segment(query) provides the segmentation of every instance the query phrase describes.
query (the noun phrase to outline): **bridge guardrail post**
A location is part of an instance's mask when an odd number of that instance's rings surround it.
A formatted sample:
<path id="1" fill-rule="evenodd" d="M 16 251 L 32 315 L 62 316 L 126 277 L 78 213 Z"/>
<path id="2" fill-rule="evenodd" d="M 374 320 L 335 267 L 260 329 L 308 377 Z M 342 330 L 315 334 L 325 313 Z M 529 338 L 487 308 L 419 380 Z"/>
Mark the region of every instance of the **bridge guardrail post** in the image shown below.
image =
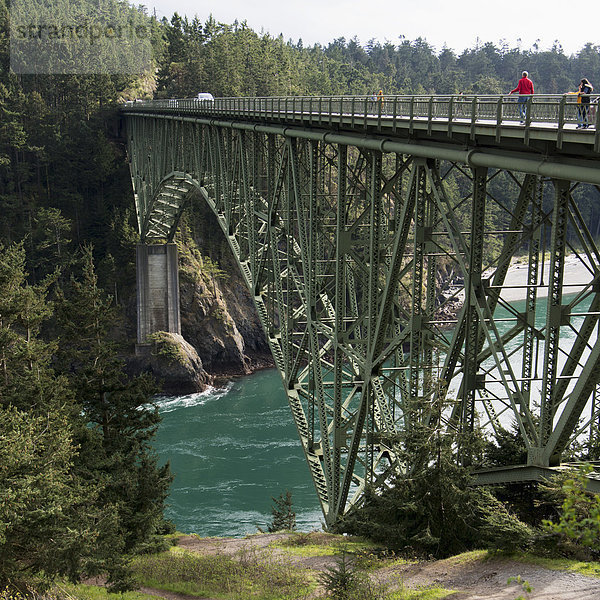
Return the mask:
<path id="1" fill-rule="evenodd" d="M 530 128 L 532 116 L 533 106 L 533 95 L 529 95 L 527 99 L 526 106 L 525 123 L 524 140 L 525 144 L 529 144 L 530 132 Z"/>
<path id="2" fill-rule="evenodd" d="M 454 107 L 454 97 L 453 95 L 449 97 L 448 106 L 448 129 L 447 134 L 450 139 L 452 136 L 453 117 Z"/>
<path id="3" fill-rule="evenodd" d="M 503 112 L 504 98 L 502 95 L 498 100 L 497 104 L 496 115 L 496 142 L 500 142 L 501 136 L 501 127 L 503 119 Z"/>
<path id="4" fill-rule="evenodd" d="M 431 135 L 432 128 L 433 114 L 434 104 L 434 100 L 433 96 L 430 96 L 428 103 L 428 122 L 427 131 L 428 135 Z"/>
<path id="5" fill-rule="evenodd" d="M 565 112 L 567 97 L 566 95 L 563 95 L 559 104 L 558 119 L 557 148 L 562 149 L 562 144 L 565 125 Z"/>
<path id="6" fill-rule="evenodd" d="M 471 111 L 470 136 L 471 140 L 475 140 L 475 124 L 477 120 L 478 99 L 477 96 L 474 96 L 471 103 Z"/>

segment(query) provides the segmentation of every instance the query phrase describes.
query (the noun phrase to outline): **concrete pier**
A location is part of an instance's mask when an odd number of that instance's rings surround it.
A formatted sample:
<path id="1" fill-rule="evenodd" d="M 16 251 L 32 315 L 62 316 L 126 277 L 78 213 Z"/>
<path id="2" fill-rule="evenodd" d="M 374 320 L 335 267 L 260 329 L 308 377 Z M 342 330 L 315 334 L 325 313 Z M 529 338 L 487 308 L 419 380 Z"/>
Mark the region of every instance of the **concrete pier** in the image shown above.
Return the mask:
<path id="1" fill-rule="evenodd" d="M 142 346 L 147 343 L 147 336 L 158 331 L 166 331 L 172 333 L 181 334 L 179 295 L 178 265 L 177 246 L 173 242 L 168 244 L 138 244 L 136 250 L 137 282 L 137 315 L 138 319 L 137 336 L 137 343 Z"/>

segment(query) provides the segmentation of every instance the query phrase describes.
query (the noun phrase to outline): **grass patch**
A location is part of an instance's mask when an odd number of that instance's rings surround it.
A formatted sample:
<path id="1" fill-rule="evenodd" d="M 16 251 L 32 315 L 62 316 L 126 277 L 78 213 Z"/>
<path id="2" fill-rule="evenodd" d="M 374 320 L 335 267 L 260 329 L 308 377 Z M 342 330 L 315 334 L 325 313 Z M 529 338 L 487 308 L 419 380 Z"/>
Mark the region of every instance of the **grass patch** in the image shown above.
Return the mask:
<path id="1" fill-rule="evenodd" d="M 472 562 L 489 559 L 492 555 L 486 550 L 474 550 L 455 555 L 445 559 L 446 562 L 453 564 L 459 565 L 466 564 Z"/>
<path id="2" fill-rule="evenodd" d="M 373 571 L 384 566 L 388 567 L 409 564 L 416 561 L 401 557 L 374 543 L 359 537 L 343 536 L 319 532 L 303 533 L 295 532 L 287 538 L 273 543 L 269 545 L 289 554 L 303 558 L 318 557 L 337 557 L 342 551 L 352 556 L 358 568 L 368 571 Z"/>
<path id="3" fill-rule="evenodd" d="M 301 557 L 335 556 L 336 551 L 332 547 L 309 544 L 302 546 L 291 546 L 279 543 L 272 545 L 277 547 L 289 554 Z"/>
<path id="4" fill-rule="evenodd" d="M 319 556 L 334 555 L 343 548 L 350 553 L 367 552 L 379 549 L 381 547 L 374 543 L 358 537 L 343 536 L 319 532 L 302 533 L 298 532 L 293 532 L 288 538 L 272 543 L 271 546 L 280 548 L 299 556 Z"/>
<path id="5" fill-rule="evenodd" d="M 426 588 L 422 588 L 411 590 L 404 590 L 394 593 L 389 596 L 389 600 L 442 600 L 447 598 L 451 600 L 452 596 L 458 592 L 438 587 L 428 587 Z"/>
<path id="6" fill-rule="evenodd" d="M 520 555 L 510 555 L 510 559 L 538 566 L 552 570 L 557 570 L 571 572 L 591 577 L 600 578 L 600 562 L 594 562 L 578 561 L 573 559 L 553 558 L 547 558 L 529 554 L 524 554 Z"/>
<path id="7" fill-rule="evenodd" d="M 251 551 L 242 553 L 233 558 L 222 554 L 210 555 L 199 555 L 188 552 L 173 551 L 154 555 L 142 556 L 135 559 L 132 564 L 136 580 L 141 585 L 178 593 L 200 596 L 209 596 L 231 600 L 296 600 L 303 597 L 308 589 L 315 585 L 305 576 L 291 569 L 288 565 L 270 560 L 266 557 Z"/>
<path id="8" fill-rule="evenodd" d="M 63 583 L 65 584 L 56 585 L 50 593 L 50 597 L 56 596 L 58 598 L 73 598 L 79 600 L 156 600 L 157 597 L 135 591 L 120 593 L 109 593 L 104 587 L 92 585 Z"/>

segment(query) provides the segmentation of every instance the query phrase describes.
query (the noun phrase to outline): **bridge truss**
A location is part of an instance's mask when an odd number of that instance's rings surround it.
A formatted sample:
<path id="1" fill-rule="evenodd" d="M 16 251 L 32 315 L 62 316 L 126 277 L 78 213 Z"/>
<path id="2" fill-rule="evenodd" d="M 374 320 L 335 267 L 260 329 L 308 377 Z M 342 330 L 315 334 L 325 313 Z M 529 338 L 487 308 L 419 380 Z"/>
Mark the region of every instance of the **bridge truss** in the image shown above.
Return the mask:
<path id="1" fill-rule="evenodd" d="M 483 160 L 453 160 L 449 154 L 415 145 L 413 151 L 389 151 L 374 138 L 315 133 L 306 129 L 218 123 L 206 119 L 139 112 L 126 115 L 129 154 L 140 231 L 143 241 L 172 239 L 181 213 L 195 192 L 213 209 L 254 300 L 279 372 L 326 521 L 330 524 L 362 498 L 365 486 L 386 483 L 405 470 L 399 445 L 402 434 L 418 420 L 432 419 L 433 406 L 445 427 L 464 432 L 478 427 L 489 433 L 516 423 L 528 449 L 527 463 L 514 470 L 484 472 L 482 482 L 533 478 L 533 473 L 559 463 L 571 444 L 597 440 L 600 409 L 594 398 L 600 375 L 600 344 L 596 343 L 600 303 L 600 253 L 576 200 L 581 183 L 576 179 L 548 177 L 520 162 L 506 169 L 506 158 Z M 512 289 L 504 283 L 514 257 L 521 261 L 523 302 L 510 303 Z M 585 274 L 580 281 L 564 283 L 567 261 L 576 262 Z"/>

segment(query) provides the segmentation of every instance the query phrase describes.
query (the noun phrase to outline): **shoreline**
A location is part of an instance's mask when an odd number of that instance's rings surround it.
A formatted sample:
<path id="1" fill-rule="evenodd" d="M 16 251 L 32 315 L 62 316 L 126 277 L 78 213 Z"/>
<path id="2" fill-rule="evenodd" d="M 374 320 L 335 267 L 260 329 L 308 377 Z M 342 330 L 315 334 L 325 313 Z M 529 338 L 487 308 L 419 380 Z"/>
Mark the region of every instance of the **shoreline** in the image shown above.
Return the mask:
<path id="1" fill-rule="evenodd" d="M 565 258 L 563 281 L 563 293 L 566 294 L 576 293 L 582 290 L 588 284 L 592 281 L 593 275 L 589 268 L 575 255 L 570 255 Z M 527 297 L 527 277 L 528 269 L 526 263 L 513 263 L 508 270 L 501 293 L 501 298 L 508 302 L 525 300 Z M 548 293 L 548 279 L 550 262 L 544 262 L 543 277 L 544 286 L 537 288 L 537 297 L 547 297 Z"/>

